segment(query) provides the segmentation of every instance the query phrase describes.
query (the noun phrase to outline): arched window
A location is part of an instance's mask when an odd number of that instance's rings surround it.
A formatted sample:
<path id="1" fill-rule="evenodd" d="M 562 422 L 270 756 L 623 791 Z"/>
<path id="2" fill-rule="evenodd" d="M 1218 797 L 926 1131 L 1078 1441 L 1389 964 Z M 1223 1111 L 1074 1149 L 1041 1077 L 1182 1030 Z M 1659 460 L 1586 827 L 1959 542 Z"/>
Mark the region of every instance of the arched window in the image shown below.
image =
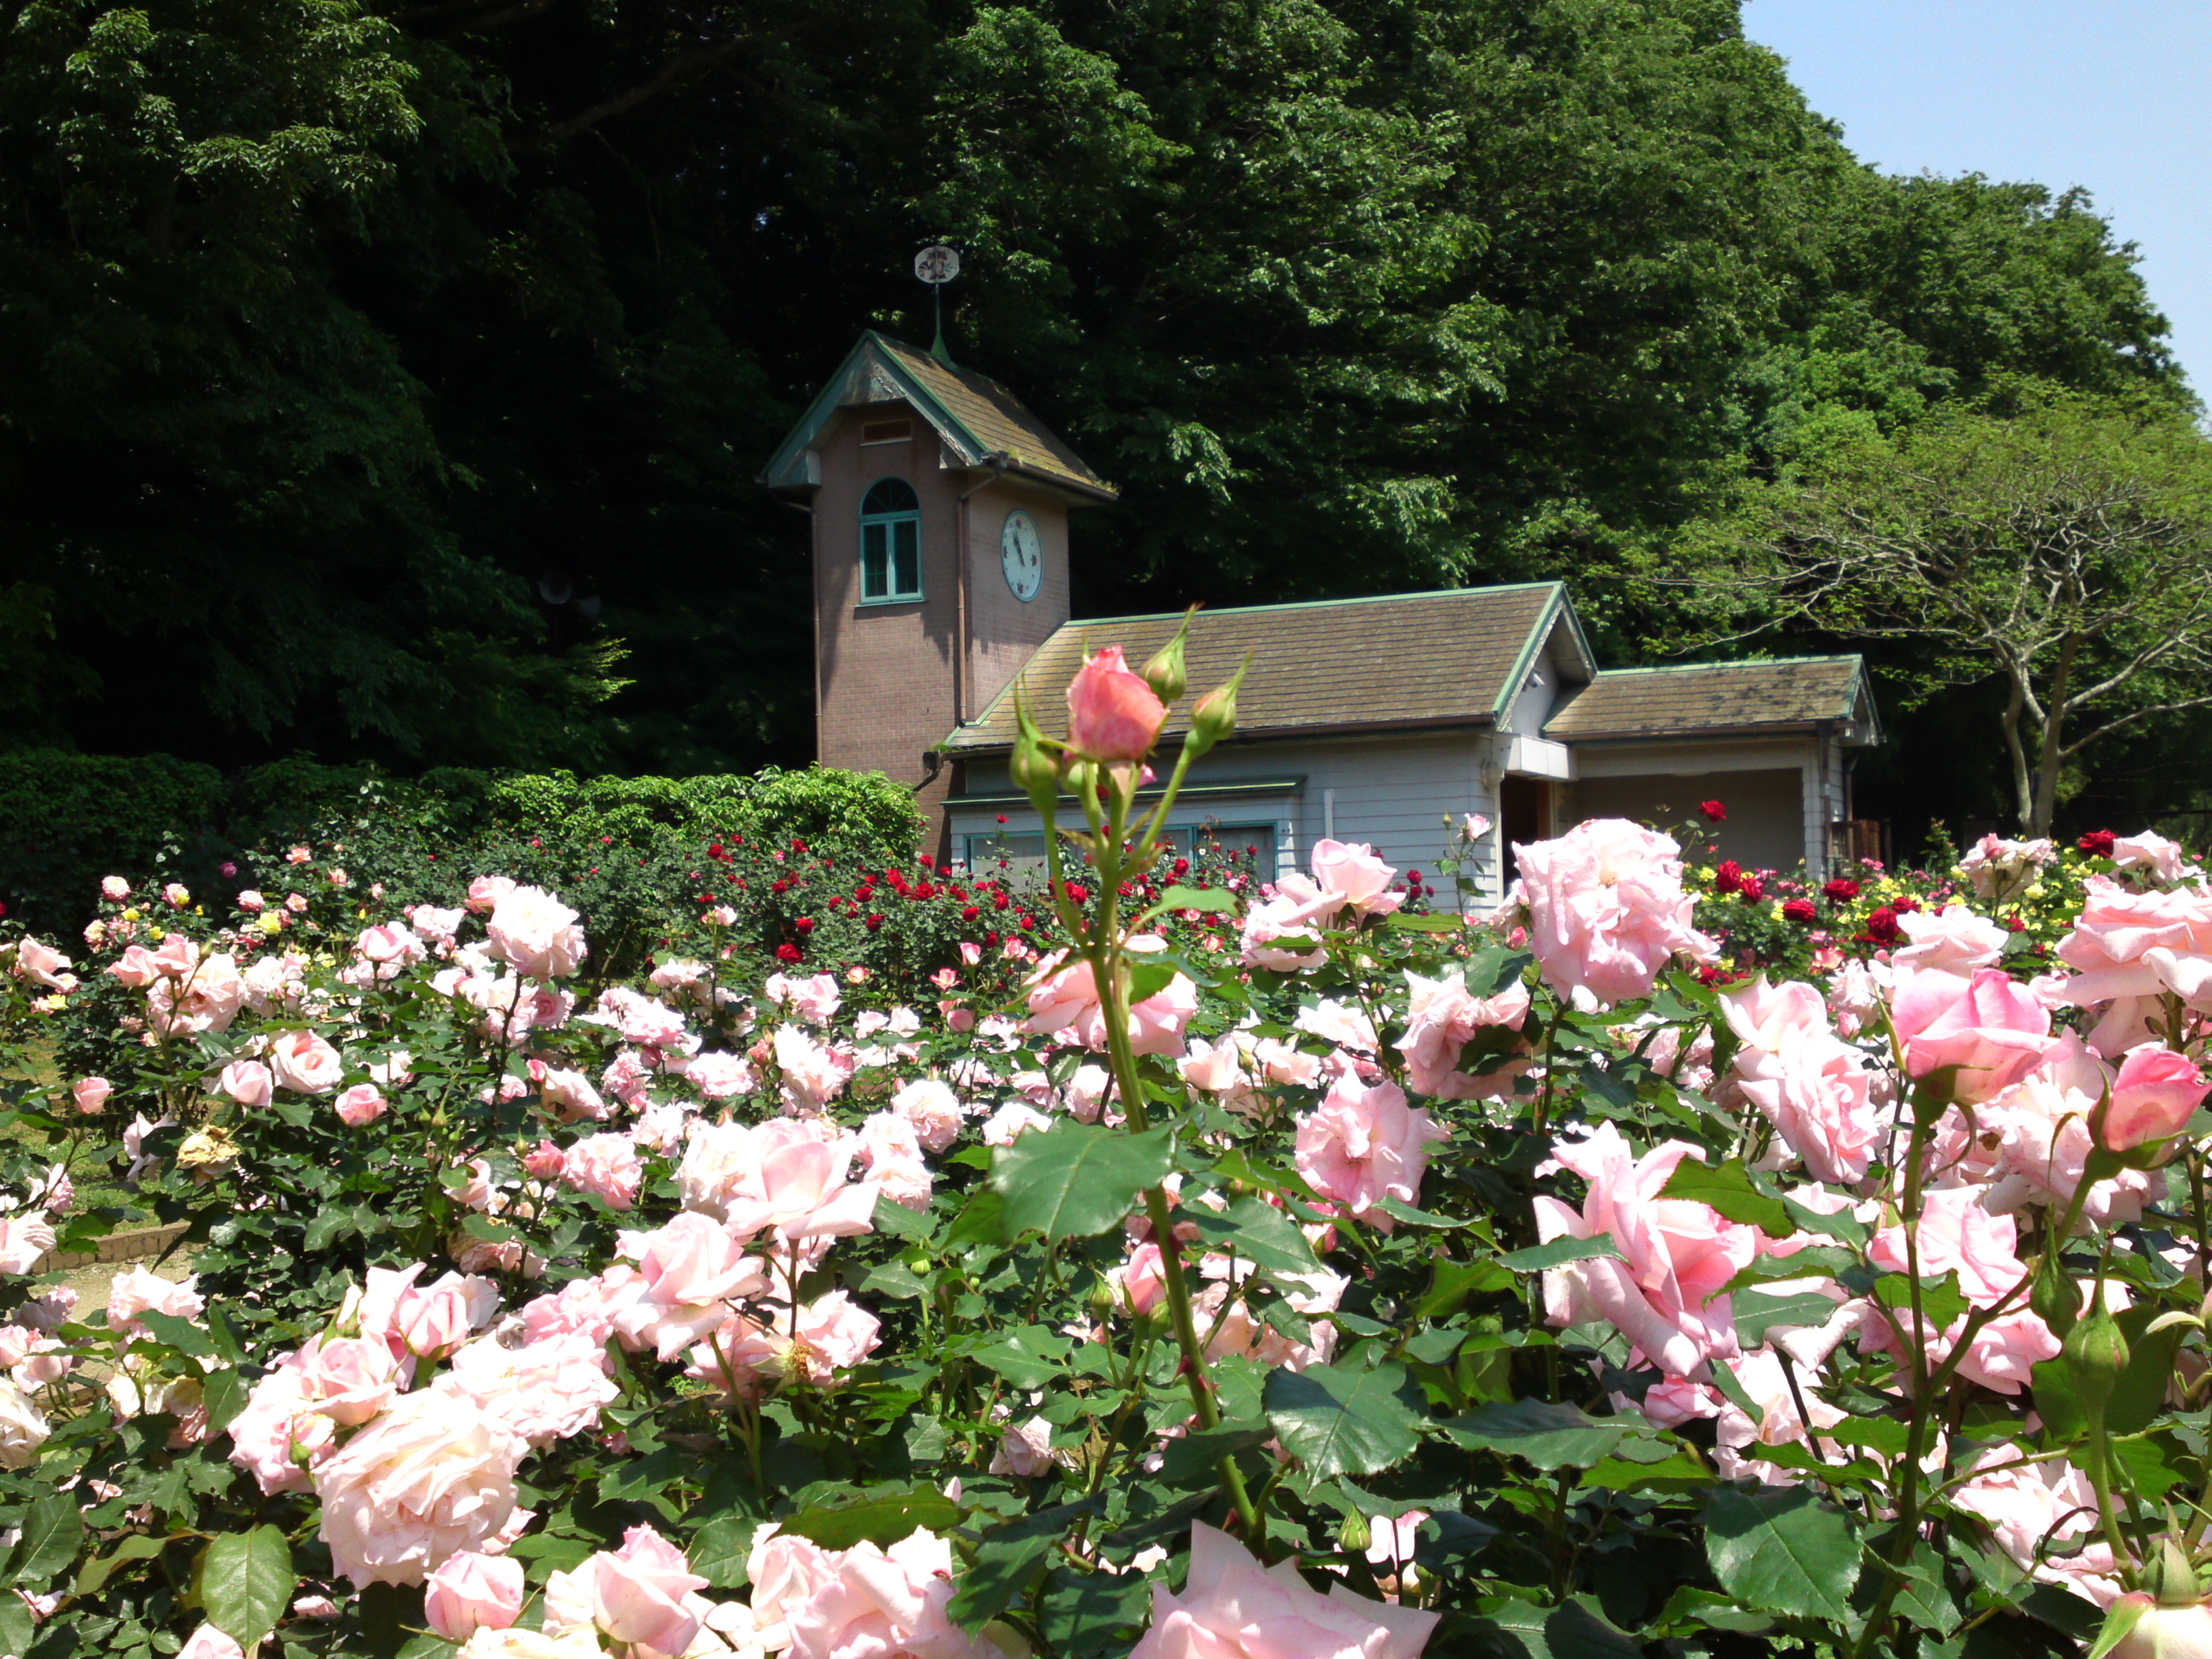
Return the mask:
<path id="1" fill-rule="evenodd" d="M 862 500 L 860 521 L 862 602 L 917 599 L 921 597 L 919 500 L 912 486 L 905 479 L 888 476 L 874 483 Z"/>

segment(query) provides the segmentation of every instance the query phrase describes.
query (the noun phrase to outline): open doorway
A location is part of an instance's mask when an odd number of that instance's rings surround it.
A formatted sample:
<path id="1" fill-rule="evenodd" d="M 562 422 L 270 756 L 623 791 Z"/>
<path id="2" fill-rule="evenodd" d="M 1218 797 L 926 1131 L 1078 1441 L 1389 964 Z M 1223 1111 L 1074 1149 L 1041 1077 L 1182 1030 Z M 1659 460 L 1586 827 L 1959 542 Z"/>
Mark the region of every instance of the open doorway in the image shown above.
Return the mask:
<path id="1" fill-rule="evenodd" d="M 1509 774 L 1500 780 L 1498 795 L 1504 879 L 1508 887 L 1517 878 L 1517 860 L 1514 849 L 1516 842 L 1528 843 L 1547 838 L 1550 835 L 1551 788 L 1549 780 Z"/>

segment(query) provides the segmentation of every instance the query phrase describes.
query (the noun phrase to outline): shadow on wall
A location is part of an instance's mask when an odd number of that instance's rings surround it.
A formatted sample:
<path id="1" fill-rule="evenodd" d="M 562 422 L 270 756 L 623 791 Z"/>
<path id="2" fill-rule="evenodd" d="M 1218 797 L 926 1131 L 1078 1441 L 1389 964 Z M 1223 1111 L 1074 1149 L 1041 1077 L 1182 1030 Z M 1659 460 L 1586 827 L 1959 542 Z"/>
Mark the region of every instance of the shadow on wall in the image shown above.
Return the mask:
<path id="1" fill-rule="evenodd" d="M 1733 859 L 1747 869 L 1792 870 L 1804 860 L 1802 777 L 1796 769 L 1722 772 L 1701 775 L 1587 779 L 1573 785 L 1572 810 L 1574 818 L 1618 817 L 1652 823 L 1663 830 L 1697 817 L 1701 802 L 1717 799 L 1726 806 L 1726 820 L 1711 827 L 1722 858 Z"/>

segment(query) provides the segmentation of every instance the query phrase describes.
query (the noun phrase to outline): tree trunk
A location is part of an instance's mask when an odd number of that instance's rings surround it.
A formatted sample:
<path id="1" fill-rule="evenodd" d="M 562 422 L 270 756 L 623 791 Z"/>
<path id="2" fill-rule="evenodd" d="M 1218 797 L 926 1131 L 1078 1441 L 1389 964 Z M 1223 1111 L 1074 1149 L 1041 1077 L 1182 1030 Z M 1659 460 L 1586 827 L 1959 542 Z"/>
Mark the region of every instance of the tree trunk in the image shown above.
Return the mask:
<path id="1" fill-rule="evenodd" d="M 2016 816 L 2023 833 L 2029 833 L 2034 812 L 2033 782 L 2021 726 L 2026 702 L 2023 670 L 2010 663 L 2006 665 L 2009 690 L 2002 724 L 2015 791 Z"/>
<path id="2" fill-rule="evenodd" d="M 2070 685 L 2071 666 L 2078 653 L 2079 635 L 2069 632 L 2064 638 L 2053 678 L 2044 701 L 2045 714 L 2039 747 L 2033 813 L 2026 830 L 2031 837 L 2049 836 L 2055 815 L 2056 793 L 2063 757 L 2062 744 L 2064 701 Z"/>

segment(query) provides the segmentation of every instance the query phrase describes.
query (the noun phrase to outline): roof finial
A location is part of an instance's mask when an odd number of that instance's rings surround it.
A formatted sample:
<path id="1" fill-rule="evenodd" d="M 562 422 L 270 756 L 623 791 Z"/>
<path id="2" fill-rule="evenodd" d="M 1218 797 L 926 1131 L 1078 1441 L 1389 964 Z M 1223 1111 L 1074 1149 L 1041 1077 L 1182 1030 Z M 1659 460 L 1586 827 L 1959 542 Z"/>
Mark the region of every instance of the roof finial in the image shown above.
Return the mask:
<path id="1" fill-rule="evenodd" d="M 962 267 L 957 252 L 947 245 L 931 245 L 915 256 L 914 269 L 916 277 L 932 289 L 936 334 L 929 355 L 948 368 L 955 368 L 947 347 L 942 325 L 942 293 L 944 285 L 957 277 Z"/>

